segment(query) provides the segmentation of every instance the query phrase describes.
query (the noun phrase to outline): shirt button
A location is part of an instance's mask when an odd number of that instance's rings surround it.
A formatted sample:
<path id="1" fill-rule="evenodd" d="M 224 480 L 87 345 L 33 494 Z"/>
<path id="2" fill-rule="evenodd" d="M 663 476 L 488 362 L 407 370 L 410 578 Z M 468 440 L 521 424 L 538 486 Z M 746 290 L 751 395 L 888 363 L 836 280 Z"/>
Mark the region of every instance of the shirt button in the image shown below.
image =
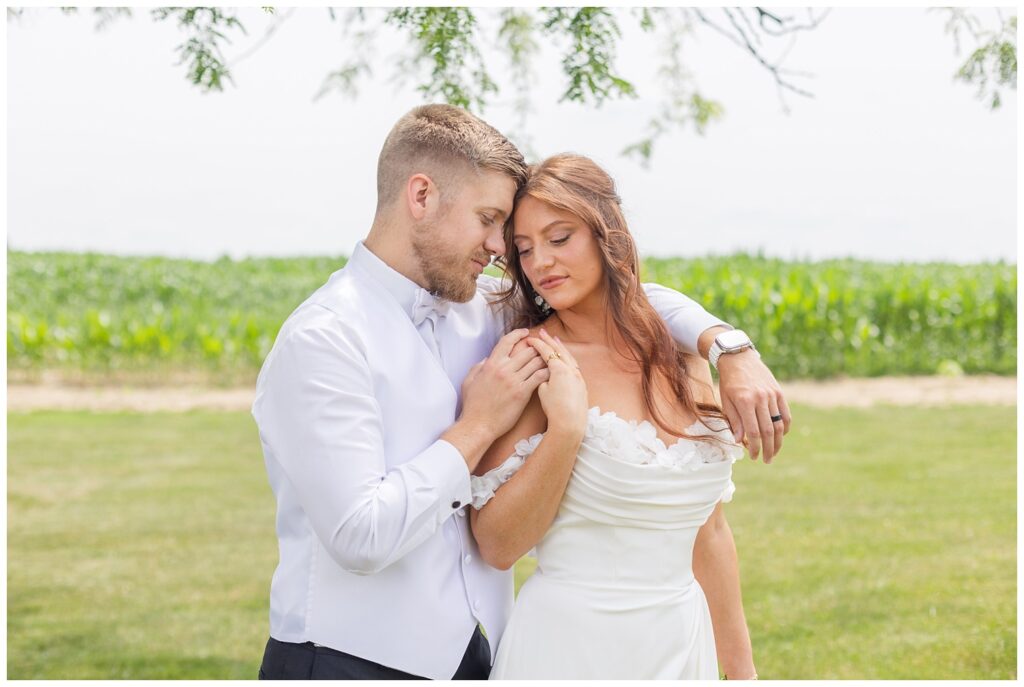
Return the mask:
<path id="1" fill-rule="evenodd" d="M 470 555 L 466 555 L 464 558 L 464 562 L 465 564 L 469 564 L 472 560 L 472 556 Z"/>
<path id="2" fill-rule="evenodd" d="M 465 517 L 465 511 L 461 509 L 457 511 L 457 516 L 460 517 Z"/>
<path id="3" fill-rule="evenodd" d="M 456 500 L 457 501 L 452 502 L 451 507 L 454 509 L 458 509 L 462 506 L 461 502 Z"/>
<path id="4" fill-rule="evenodd" d="M 473 606 L 475 610 L 479 610 L 480 604 L 479 600 L 478 600 L 474 602 Z"/>

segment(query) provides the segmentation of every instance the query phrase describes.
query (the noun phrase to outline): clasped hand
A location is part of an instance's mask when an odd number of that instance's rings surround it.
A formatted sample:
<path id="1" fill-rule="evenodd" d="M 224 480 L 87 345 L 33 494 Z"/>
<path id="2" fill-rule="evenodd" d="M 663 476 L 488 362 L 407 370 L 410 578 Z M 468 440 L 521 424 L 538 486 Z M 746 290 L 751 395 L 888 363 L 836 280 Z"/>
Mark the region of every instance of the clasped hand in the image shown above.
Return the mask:
<path id="1" fill-rule="evenodd" d="M 536 390 L 543 410 L 549 419 L 548 430 L 579 441 L 584 435 L 587 418 L 587 391 L 577 362 L 561 342 L 542 331 L 539 337 L 528 337 L 529 329 L 518 329 L 502 337 L 489 356 L 471 368 L 462 384 L 462 408 L 459 421 L 442 436 L 459 449 L 471 470 L 475 468 L 485 450 L 496 439 L 512 429 Z"/>
<path id="2" fill-rule="evenodd" d="M 587 388 L 578 364 L 574 357 L 557 337 L 551 337 L 543 327 L 537 337 L 530 337 L 525 340 L 546 362 L 549 372 L 549 379 L 538 386 L 538 395 L 542 408 L 548 420 L 548 431 L 565 431 L 578 440 L 582 440 L 586 427 L 588 409 L 588 399 Z"/>
<path id="3" fill-rule="evenodd" d="M 462 417 L 485 427 L 492 441 L 512 428 L 537 387 L 548 380 L 549 370 L 544 360 L 536 350 L 529 346 L 517 346 L 529 333 L 529 329 L 517 329 L 503 336 L 487 358 L 472 367 L 464 380 L 462 387 Z"/>

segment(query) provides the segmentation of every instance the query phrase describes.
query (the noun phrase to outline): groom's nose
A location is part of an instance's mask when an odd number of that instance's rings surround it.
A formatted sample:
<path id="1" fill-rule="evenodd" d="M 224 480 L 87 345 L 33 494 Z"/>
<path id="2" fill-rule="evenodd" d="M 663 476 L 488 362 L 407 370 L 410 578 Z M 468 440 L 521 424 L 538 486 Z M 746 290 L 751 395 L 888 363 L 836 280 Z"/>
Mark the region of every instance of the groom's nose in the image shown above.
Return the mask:
<path id="1" fill-rule="evenodd" d="M 484 244 L 485 250 L 492 255 L 497 256 L 501 256 L 505 249 L 502 229 L 498 226 L 491 230 L 488 234 Z"/>

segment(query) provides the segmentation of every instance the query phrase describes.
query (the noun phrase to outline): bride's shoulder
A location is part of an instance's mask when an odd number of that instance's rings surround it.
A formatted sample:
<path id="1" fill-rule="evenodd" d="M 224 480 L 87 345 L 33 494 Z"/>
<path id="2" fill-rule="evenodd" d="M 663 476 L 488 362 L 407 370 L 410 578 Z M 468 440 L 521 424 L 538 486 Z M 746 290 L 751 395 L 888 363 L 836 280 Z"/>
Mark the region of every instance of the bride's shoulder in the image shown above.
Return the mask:
<path id="1" fill-rule="evenodd" d="M 513 347 L 511 352 L 513 355 L 529 345 L 526 340 L 528 338 L 539 338 L 541 329 L 545 329 L 550 334 L 554 336 L 560 334 L 560 329 L 556 318 L 548 317 L 545 321 L 528 328 L 529 333 Z"/>
<path id="2" fill-rule="evenodd" d="M 541 329 L 545 329 L 549 334 L 556 335 L 561 334 L 561 324 L 558 318 L 552 313 L 543 321 L 529 329 L 531 337 L 539 335 Z"/>

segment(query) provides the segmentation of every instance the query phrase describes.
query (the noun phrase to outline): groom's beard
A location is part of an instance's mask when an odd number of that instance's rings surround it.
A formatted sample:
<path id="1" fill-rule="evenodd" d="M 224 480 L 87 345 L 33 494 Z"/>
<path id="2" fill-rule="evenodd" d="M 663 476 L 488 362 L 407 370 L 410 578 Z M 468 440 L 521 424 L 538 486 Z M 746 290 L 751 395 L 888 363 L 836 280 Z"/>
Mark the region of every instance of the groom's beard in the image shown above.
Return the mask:
<path id="1" fill-rule="evenodd" d="M 467 302 L 476 294 L 476 276 L 471 273 L 472 264 L 469 258 L 453 254 L 440 238 L 435 223 L 423 223 L 416 227 L 412 234 L 412 248 L 426 281 L 428 290 L 438 297 L 453 302 Z M 489 255 L 477 259 L 487 260 Z"/>

